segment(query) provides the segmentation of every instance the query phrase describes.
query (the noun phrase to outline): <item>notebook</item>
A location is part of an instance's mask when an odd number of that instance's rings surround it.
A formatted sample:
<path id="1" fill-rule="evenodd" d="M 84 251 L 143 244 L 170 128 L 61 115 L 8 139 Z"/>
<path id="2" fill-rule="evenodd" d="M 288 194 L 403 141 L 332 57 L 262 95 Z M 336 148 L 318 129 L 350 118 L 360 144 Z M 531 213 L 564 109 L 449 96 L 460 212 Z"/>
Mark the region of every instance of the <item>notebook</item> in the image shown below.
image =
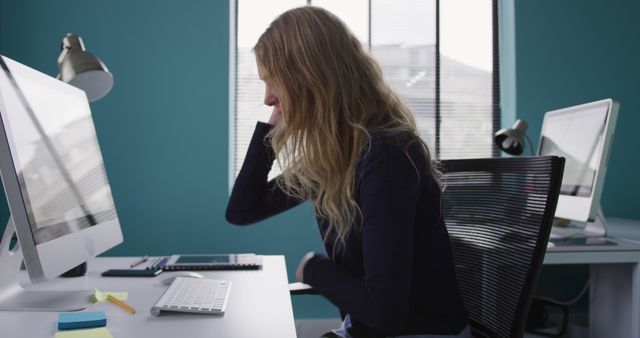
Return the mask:
<path id="1" fill-rule="evenodd" d="M 150 265 L 147 269 L 161 269 L 167 271 L 190 270 L 251 270 L 260 269 L 262 265 L 262 257 L 251 253 L 245 253 L 241 254 L 204 254 L 174 255 L 162 258 Z"/>

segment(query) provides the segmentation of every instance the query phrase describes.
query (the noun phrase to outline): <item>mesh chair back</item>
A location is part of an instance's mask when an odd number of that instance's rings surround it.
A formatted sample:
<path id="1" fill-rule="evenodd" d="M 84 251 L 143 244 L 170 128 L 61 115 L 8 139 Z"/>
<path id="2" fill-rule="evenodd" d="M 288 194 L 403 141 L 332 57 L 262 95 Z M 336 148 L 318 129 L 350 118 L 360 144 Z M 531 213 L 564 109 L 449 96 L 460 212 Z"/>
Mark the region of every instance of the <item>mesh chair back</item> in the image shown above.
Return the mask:
<path id="1" fill-rule="evenodd" d="M 544 157 L 499 158 L 452 160 L 440 161 L 443 175 L 443 205 L 445 221 L 451 240 L 456 272 L 473 332 L 476 337 L 522 337 L 524 330 L 526 318 L 546 249 L 557 202 L 564 165 L 564 158 L 550 156 Z"/>

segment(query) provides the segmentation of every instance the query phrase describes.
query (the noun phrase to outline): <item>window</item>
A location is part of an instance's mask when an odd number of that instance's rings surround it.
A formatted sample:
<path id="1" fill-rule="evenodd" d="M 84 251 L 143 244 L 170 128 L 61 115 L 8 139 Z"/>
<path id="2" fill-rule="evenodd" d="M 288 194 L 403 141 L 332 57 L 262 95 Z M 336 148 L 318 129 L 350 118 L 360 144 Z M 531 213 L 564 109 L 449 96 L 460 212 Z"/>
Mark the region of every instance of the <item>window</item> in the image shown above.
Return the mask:
<path id="1" fill-rule="evenodd" d="M 441 159 L 498 156 L 497 150 L 493 145 L 493 132 L 500 126 L 499 97 L 497 0 L 310 0 L 277 0 L 272 1 L 252 0 L 231 0 L 232 31 L 231 62 L 230 140 L 231 144 L 230 165 L 230 182 L 234 180 L 243 162 L 256 120 L 267 120 L 271 110 L 262 104 L 264 86 L 258 77 L 255 59 L 251 49 L 271 21 L 279 14 L 289 9 L 307 4 L 324 7 L 340 17 L 361 40 L 382 67 L 385 78 L 413 112 L 420 131 L 435 157 Z"/>

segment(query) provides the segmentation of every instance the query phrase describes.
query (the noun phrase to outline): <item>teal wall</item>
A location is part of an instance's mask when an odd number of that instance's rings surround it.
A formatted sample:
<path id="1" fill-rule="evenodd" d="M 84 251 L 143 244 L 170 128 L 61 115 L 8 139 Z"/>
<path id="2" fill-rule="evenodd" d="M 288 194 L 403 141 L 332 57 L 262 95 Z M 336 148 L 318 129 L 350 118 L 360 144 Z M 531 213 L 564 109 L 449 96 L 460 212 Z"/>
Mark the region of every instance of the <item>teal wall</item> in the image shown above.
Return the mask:
<path id="1" fill-rule="evenodd" d="M 636 0 L 559 0 L 515 1 L 516 70 L 517 116 L 529 122 L 528 133 L 537 144 L 544 112 L 555 109 L 610 97 L 620 101 L 620 113 L 602 199 L 602 204 L 605 216 L 611 216 L 640 219 L 640 178 L 637 174 L 640 167 L 638 128 L 640 124 L 640 2 Z"/>
<path id="2" fill-rule="evenodd" d="M 0 53 L 55 77 L 61 38 L 70 31 L 83 37 L 88 50 L 99 56 L 114 74 L 115 84 L 111 93 L 101 100 L 91 104 L 94 120 L 124 235 L 124 243 L 109 251 L 106 255 L 164 255 L 174 253 L 244 252 L 285 255 L 291 281 L 299 259 L 309 250 L 323 250 L 311 208 L 306 205 L 252 227 L 236 227 L 225 222 L 224 213 L 228 199 L 228 89 L 229 1 L 192 0 L 188 1 L 138 0 L 134 1 L 36 0 L 22 1 L 0 0 Z M 332 305 L 316 296 L 302 296 L 294 298 L 294 309 L 296 317 L 316 317 L 339 316 Z M 1 203 L 4 211 L 1 223 L 6 223 L 6 203 Z"/>
<path id="3" fill-rule="evenodd" d="M 619 118 L 602 199 L 603 210 L 606 216 L 640 219 L 640 178 L 637 174 L 640 166 L 638 130 L 640 126 L 640 19 L 640 3 L 636 0 L 541 0 L 531 1 L 517 0 L 515 4 L 515 70 L 517 103 L 516 116 L 529 122 L 529 134 L 537 146 L 543 116 L 546 111 L 610 97 L 617 99 L 621 104 Z M 588 268 L 584 266 L 544 266 L 538 286 L 538 294 L 558 299 L 567 300 L 578 294 L 588 278 Z M 583 297 L 579 303 L 572 307 L 572 313 L 586 312 L 589 297 Z"/>

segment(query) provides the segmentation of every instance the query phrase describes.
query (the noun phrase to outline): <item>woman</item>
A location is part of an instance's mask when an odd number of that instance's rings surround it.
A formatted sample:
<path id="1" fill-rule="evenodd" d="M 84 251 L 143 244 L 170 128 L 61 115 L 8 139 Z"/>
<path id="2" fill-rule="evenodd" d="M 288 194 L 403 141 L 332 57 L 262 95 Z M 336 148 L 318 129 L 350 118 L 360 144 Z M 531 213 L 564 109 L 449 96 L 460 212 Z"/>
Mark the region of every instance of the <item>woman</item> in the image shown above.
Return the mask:
<path id="1" fill-rule="evenodd" d="M 358 337 L 409 336 L 413 337 L 468 336 L 467 317 L 455 277 L 448 234 L 441 216 L 441 193 L 426 145 L 419 136 L 411 113 L 383 81 L 380 68 L 363 50 L 359 41 L 336 16 L 318 7 L 307 6 L 288 11 L 280 15 L 261 36 L 254 49 L 260 75 L 266 86 L 265 104 L 274 108 L 268 123 L 257 124 L 245 161 L 234 186 L 226 213 L 227 221 L 236 224 L 254 223 L 293 207 L 309 199 L 313 202 L 327 255 L 308 253 L 299 264 L 295 278 L 310 285 L 339 308 L 344 318 L 343 326 L 327 336 Z M 267 176 L 276 157 L 283 173 L 269 182 Z"/>

